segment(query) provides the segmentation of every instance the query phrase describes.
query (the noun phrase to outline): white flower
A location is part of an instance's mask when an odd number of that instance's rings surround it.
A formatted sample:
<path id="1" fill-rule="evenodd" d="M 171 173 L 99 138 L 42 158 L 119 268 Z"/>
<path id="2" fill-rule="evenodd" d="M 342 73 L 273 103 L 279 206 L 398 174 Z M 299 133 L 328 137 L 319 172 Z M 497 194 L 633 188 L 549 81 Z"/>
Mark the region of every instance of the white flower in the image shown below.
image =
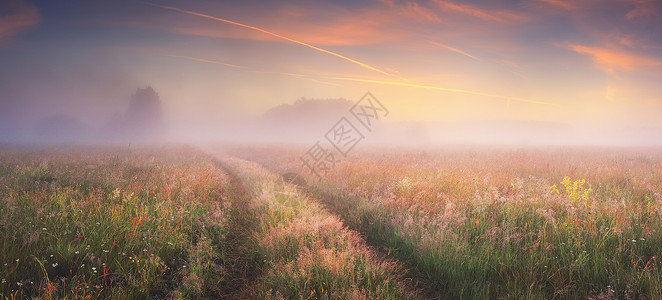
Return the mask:
<path id="1" fill-rule="evenodd" d="M 52 267 L 57 267 L 58 265 L 58 263 L 54 263 L 53 262 Z"/>

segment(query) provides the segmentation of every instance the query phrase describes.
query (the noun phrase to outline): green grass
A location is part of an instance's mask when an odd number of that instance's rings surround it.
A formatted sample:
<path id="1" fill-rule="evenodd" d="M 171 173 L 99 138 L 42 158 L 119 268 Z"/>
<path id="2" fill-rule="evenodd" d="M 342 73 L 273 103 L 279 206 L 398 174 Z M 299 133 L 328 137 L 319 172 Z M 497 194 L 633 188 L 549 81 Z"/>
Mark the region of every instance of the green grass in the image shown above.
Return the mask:
<path id="1" fill-rule="evenodd" d="M 398 266 L 392 262 L 384 261 L 367 248 L 362 239 L 354 232 L 347 229 L 340 219 L 326 211 L 315 201 L 302 195 L 291 185 L 284 183 L 279 177 L 252 163 L 227 156 L 221 156 L 221 161 L 229 166 L 246 185 L 246 189 L 251 196 L 251 210 L 258 222 L 253 234 L 256 256 L 262 258 L 264 263 L 262 273 L 249 288 L 248 298 L 259 299 L 267 298 L 274 299 L 404 299 L 416 298 L 413 290 L 406 288 L 402 284 Z"/>
<path id="2" fill-rule="evenodd" d="M 227 230 L 225 222 L 227 211 L 222 199 L 224 178 L 207 158 L 187 149 L 149 150 L 74 148 L 59 150 L 5 150 L 0 153 L 0 262 L 0 298 L 137 298 L 179 296 L 188 298 L 213 295 L 223 280 L 223 255 L 220 251 Z"/>
<path id="3" fill-rule="evenodd" d="M 342 218 L 343 222 L 360 233 L 386 256 L 403 262 L 424 285 L 426 296 L 444 298 L 585 298 L 589 297 L 654 298 L 662 296 L 660 250 L 662 246 L 662 156 L 658 150 L 590 149 L 523 150 L 495 149 L 480 150 L 453 149 L 427 153 L 381 154 L 375 151 L 356 153 L 319 181 L 307 175 L 308 190 Z M 242 149 L 241 155 L 279 171 L 309 174 L 297 159 L 304 151 L 250 150 Z"/>
<path id="4" fill-rule="evenodd" d="M 115 148 L 74 147 L 57 149 L 0 149 L 0 298 L 170 298 L 369 299 L 446 298 L 461 299 L 510 298 L 542 299 L 591 298 L 662 298 L 660 249 L 662 244 L 662 156 L 657 149 L 530 149 L 442 150 L 385 154 L 373 151 L 356 152 L 318 182 L 303 169 L 298 158 L 303 152 L 290 149 L 242 149 L 231 151 L 279 172 L 299 172 L 309 184 L 297 187 L 262 166 L 225 154 L 206 155 L 185 147 L 127 149 Z"/>

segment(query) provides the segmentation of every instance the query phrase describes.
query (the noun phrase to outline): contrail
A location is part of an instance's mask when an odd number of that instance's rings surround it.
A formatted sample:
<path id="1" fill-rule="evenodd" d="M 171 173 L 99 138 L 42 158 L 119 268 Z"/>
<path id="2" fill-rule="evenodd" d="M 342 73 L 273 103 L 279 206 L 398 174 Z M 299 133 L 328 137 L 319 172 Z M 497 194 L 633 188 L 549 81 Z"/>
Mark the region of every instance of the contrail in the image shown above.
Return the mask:
<path id="1" fill-rule="evenodd" d="M 164 54 L 165 56 L 177 58 L 181 58 L 200 62 L 208 63 L 226 66 L 236 68 L 242 69 L 246 69 L 246 67 L 242 66 L 225 63 L 211 60 L 204 59 L 193 57 L 177 55 L 168 54 Z"/>
<path id="2" fill-rule="evenodd" d="M 150 2 L 144 2 L 147 4 L 153 6 L 201 17 L 209 19 L 223 22 L 243 27 L 254 30 L 288 41 L 311 48 L 315 50 L 335 56 L 345 60 L 359 65 L 363 67 L 380 73 L 386 75 L 390 76 L 394 76 L 394 75 L 379 69 L 366 64 L 347 57 L 340 54 L 311 45 L 300 41 L 277 34 L 260 28 L 216 17 L 209 15 L 187 10 L 182 9 L 174 7 L 162 5 Z"/>
<path id="3" fill-rule="evenodd" d="M 443 48 L 462 55 L 466 56 L 478 61 L 482 61 L 481 60 L 474 56 L 462 50 L 443 44 L 433 41 L 429 41 L 429 43 Z"/>
<path id="4" fill-rule="evenodd" d="M 385 81 L 370 79 L 347 77 L 321 76 L 282 72 L 256 70 L 252 70 L 245 67 L 242 67 L 205 59 L 201 59 L 193 57 L 174 55 L 165 55 L 170 57 L 181 58 L 201 62 L 234 67 L 238 67 L 246 72 L 281 75 L 290 76 L 308 79 L 320 83 L 334 85 L 333 83 L 325 82 L 314 79 L 319 78 L 326 79 L 371 83 L 385 85 L 400 86 L 427 89 L 437 90 L 456 93 L 482 96 L 487 97 L 501 99 L 508 101 L 508 102 L 513 101 L 535 104 L 558 106 L 557 104 L 548 102 L 533 100 L 522 98 L 505 96 L 479 92 L 441 87 L 428 85 L 422 85 L 413 83 L 393 81 Z"/>
<path id="5" fill-rule="evenodd" d="M 307 79 L 314 82 L 327 85 L 342 86 L 338 84 L 317 80 L 312 78 L 308 75 L 292 73 L 282 72 L 269 71 L 253 70 L 247 67 L 220 62 L 212 60 L 205 59 L 187 56 L 168 54 L 164 54 L 164 56 L 189 60 L 199 62 L 212 64 L 224 66 L 241 69 L 247 72 L 255 73 L 268 74 L 282 75 L 301 78 Z"/>
<path id="6" fill-rule="evenodd" d="M 476 95 L 494 98 L 502 99 L 510 101 L 516 101 L 528 103 L 537 104 L 550 105 L 557 106 L 557 104 L 546 102 L 540 101 L 521 98 L 497 95 L 479 92 L 477 92 L 459 89 L 454 89 L 434 86 L 417 84 L 404 82 L 386 81 L 366 79 L 343 77 L 329 77 L 326 79 L 332 79 L 341 80 L 362 82 L 380 84 L 385 85 L 389 85 L 410 87 L 428 89 L 438 90 L 456 93 Z"/>

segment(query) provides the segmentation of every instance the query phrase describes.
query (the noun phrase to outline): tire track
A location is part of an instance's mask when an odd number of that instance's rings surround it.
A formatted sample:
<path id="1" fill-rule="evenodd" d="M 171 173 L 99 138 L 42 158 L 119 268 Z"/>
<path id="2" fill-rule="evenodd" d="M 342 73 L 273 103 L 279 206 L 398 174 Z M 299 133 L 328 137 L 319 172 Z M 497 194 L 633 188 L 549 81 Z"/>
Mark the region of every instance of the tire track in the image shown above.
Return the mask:
<path id="1" fill-rule="evenodd" d="M 346 278 L 353 278 L 347 280 L 360 280 L 353 284 L 360 284 L 345 287 L 352 288 L 363 288 L 371 290 L 375 289 L 373 280 L 382 281 L 389 286 L 384 289 L 378 288 L 373 291 L 390 291 L 380 296 L 374 295 L 369 297 L 387 298 L 391 300 L 394 295 L 400 295 L 392 299 L 416 299 L 420 297 L 420 291 L 417 287 L 420 285 L 407 276 L 402 276 L 402 272 L 407 272 L 399 262 L 395 260 L 388 259 L 383 255 L 367 243 L 365 239 L 359 233 L 348 228 L 343 224 L 342 220 L 328 209 L 324 209 L 325 205 L 315 197 L 310 197 L 312 194 L 305 190 L 305 184 L 292 182 L 281 178 L 277 172 L 269 171 L 269 169 L 258 163 L 251 162 L 255 167 L 243 166 L 241 162 L 249 163 L 249 161 L 226 155 L 208 148 L 205 152 L 212 156 L 231 178 L 230 185 L 234 188 L 230 195 L 233 199 L 231 201 L 235 207 L 236 215 L 236 219 L 233 223 L 232 228 L 236 228 L 239 233 L 232 237 L 232 242 L 228 236 L 228 245 L 242 245 L 233 247 L 234 255 L 228 255 L 228 261 L 235 262 L 228 266 L 228 285 L 226 289 L 227 293 L 226 299 L 236 299 L 249 297 L 260 286 L 264 287 L 265 279 L 268 287 L 274 278 L 278 278 L 279 274 L 274 277 L 274 271 L 278 272 L 282 272 L 284 267 L 291 264 L 304 263 L 307 261 L 307 256 L 325 253 L 336 253 L 331 251 L 336 251 L 331 248 L 326 250 L 322 249 L 310 248 L 310 253 L 307 249 L 290 258 L 278 257 L 263 258 L 261 257 L 251 257 L 251 248 L 256 247 L 258 242 L 254 233 L 258 232 L 262 228 L 261 234 L 268 234 L 264 230 L 275 232 L 279 232 L 280 228 L 284 228 L 291 227 L 296 231 L 301 229 L 294 229 L 301 224 L 318 225 L 315 220 L 328 220 L 336 219 L 340 236 L 336 238 L 338 243 L 345 243 L 340 241 L 348 238 L 353 241 L 343 247 L 341 251 L 350 251 L 345 254 L 359 255 L 362 258 L 356 257 L 361 261 L 358 265 L 346 266 L 357 273 L 345 274 Z M 299 194 L 298 200 L 286 200 L 289 201 L 310 201 L 313 206 L 302 203 L 306 209 L 313 209 L 309 212 L 314 215 L 303 214 L 296 218 L 304 218 L 288 221 L 279 225 L 267 225 L 268 227 L 263 228 L 267 223 L 263 224 L 259 223 L 258 215 L 253 216 L 251 212 L 251 206 L 253 211 L 258 208 L 251 205 L 252 197 L 261 197 L 258 195 L 251 195 L 248 184 L 255 184 L 249 176 L 254 176 L 257 168 L 264 170 L 262 174 L 271 173 L 268 175 L 258 175 L 272 178 L 267 180 L 274 182 L 281 181 L 281 183 L 277 183 L 275 193 L 278 195 L 285 193 L 277 190 L 283 188 L 293 190 L 299 190 L 294 195 Z M 323 286 L 329 283 L 325 282 L 318 286 L 321 290 L 315 289 L 311 291 L 306 290 L 306 285 L 300 287 L 313 294 L 299 294 L 302 298 L 317 296 L 324 296 L 325 290 L 329 290 Z M 332 237 L 328 236 L 317 242 L 312 242 L 312 244 L 307 246 L 308 241 L 300 241 L 303 247 L 324 247 L 323 245 L 330 242 L 332 244 L 336 242 L 326 241 L 327 238 L 335 239 Z M 298 286 L 300 280 L 306 278 L 297 278 L 302 275 L 297 272 L 291 274 L 293 281 L 281 282 L 280 284 L 293 285 Z M 372 271 L 366 270 L 380 270 L 386 273 L 370 275 Z M 311 268 L 312 274 L 323 274 L 328 271 L 315 271 Z M 252 233 L 245 228 L 255 228 L 259 226 L 258 230 Z M 281 216 L 279 212 L 277 215 L 269 215 L 264 217 L 271 218 Z M 283 205 L 291 205 L 282 203 L 277 205 L 274 201 L 274 204 L 266 204 L 269 206 L 274 205 L 278 206 Z M 290 291 L 286 293 L 292 296 L 296 295 L 296 291 Z M 263 262 L 265 258 L 270 263 L 260 263 L 256 266 L 255 262 Z M 366 281 L 361 277 L 356 276 L 378 276 L 374 278 L 365 277 Z M 323 257 L 317 257 L 312 260 L 317 261 Z M 280 290 L 281 285 L 272 287 Z M 292 213 L 299 209 L 293 207 Z M 346 292 L 349 290 L 338 290 L 338 292 Z M 356 250 L 345 249 L 344 247 L 349 247 Z M 271 226 L 276 226 L 271 229 L 267 228 Z M 344 278 L 339 280 L 344 282 Z M 281 207 L 287 210 L 289 208 Z M 315 218 L 312 216 L 318 214 Z M 341 259 L 340 256 L 335 259 Z M 395 294 L 387 294 L 392 292 Z M 279 248 L 282 246 L 275 246 Z M 242 183 L 245 180 L 249 180 Z"/>
<path id="2" fill-rule="evenodd" d="M 304 178 L 294 172 L 282 173 L 257 161 L 252 161 L 273 172 L 279 174 L 284 182 L 297 186 L 299 190 L 322 205 L 330 211 L 338 215 L 346 226 L 359 233 L 367 244 L 384 259 L 395 260 L 401 264 L 405 276 L 415 289 L 419 291 L 425 299 L 444 299 L 443 283 L 435 280 L 430 276 L 430 270 L 421 270 L 420 262 L 410 259 L 417 249 L 403 239 L 393 235 L 387 235 L 392 230 L 375 222 L 369 215 L 363 216 L 358 223 L 348 222 L 348 215 L 356 213 L 357 206 L 350 204 L 359 202 L 348 199 L 344 199 L 316 185 L 308 185 Z"/>
<path id="3" fill-rule="evenodd" d="M 235 171 L 215 157 L 210 155 L 217 166 L 225 172 L 229 178 L 229 189 L 228 194 L 230 202 L 232 206 L 232 214 L 229 221 L 231 225 L 228 229 L 224 251 L 225 255 L 225 262 L 224 266 L 225 276 L 224 286 L 221 289 L 220 299 L 246 299 L 247 288 L 262 272 L 263 259 L 258 254 L 253 251 L 255 244 L 252 234 L 257 222 L 250 208 L 249 204 L 251 200 L 250 195 L 246 188 L 235 172 Z"/>

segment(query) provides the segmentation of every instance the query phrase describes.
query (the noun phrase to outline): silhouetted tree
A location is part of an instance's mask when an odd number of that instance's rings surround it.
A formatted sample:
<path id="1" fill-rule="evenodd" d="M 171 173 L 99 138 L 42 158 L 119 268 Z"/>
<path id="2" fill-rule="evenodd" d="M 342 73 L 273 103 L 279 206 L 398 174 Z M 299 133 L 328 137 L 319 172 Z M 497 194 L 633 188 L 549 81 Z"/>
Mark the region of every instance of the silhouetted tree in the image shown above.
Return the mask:
<path id="1" fill-rule="evenodd" d="M 131 98 L 128 108 L 125 115 L 125 123 L 130 133 L 135 136 L 146 137 L 160 134 L 163 130 L 162 110 L 159 96 L 151 86 L 144 88 L 139 88 Z"/>

